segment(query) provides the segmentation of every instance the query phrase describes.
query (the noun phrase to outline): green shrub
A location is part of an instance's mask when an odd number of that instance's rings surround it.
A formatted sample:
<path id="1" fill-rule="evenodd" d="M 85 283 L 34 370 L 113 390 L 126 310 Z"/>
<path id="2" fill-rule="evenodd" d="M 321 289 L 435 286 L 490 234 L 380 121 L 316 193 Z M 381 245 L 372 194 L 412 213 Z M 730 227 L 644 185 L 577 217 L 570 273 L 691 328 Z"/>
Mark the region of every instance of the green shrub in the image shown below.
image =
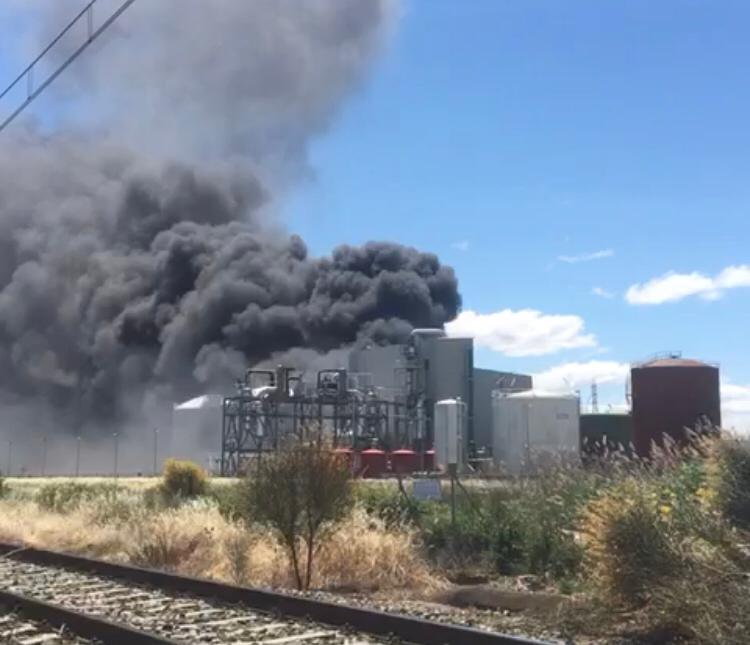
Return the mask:
<path id="1" fill-rule="evenodd" d="M 449 504 L 442 503 L 423 505 L 419 521 L 423 540 L 432 558 L 439 561 L 452 558 L 465 564 L 485 566 L 489 563 L 498 574 L 531 573 L 561 578 L 571 577 L 577 574 L 582 559 L 582 549 L 575 539 L 575 528 L 578 514 L 597 489 L 599 477 L 584 472 L 562 470 L 549 473 L 539 478 L 519 480 L 494 489 L 482 491 L 462 491 L 458 494 L 455 527 L 452 523 Z"/>
<path id="2" fill-rule="evenodd" d="M 569 577 L 576 575 L 583 556 L 582 547 L 575 541 L 574 532 L 579 513 L 594 494 L 599 484 L 599 478 L 577 470 L 560 470 L 548 473 L 534 480 L 526 482 L 514 496 L 512 507 L 519 517 L 518 522 L 521 528 L 525 570 L 531 573 L 547 574 L 555 578 Z"/>
<path id="3" fill-rule="evenodd" d="M 173 500 L 183 500 L 205 495 L 208 489 L 208 477 L 204 470 L 191 461 L 170 459 L 165 462 L 161 486 L 166 498 Z"/>
<path id="4" fill-rule="evenodd" d="M 240 482 L 236 483 L 230 483 L 214 484 L 210 486 L 207 495 L 215 501 L 219 511 L 223 517 L 230 521 L 234 521 L 243 520 L 248 521 L 252 519 L 249 516 L 250 512 L 248 506 L 248 494 L 247 485 Z"/>
<path id="5" fill-rule="evenodd" d="M 670 537 L 668 524 L 671 507 L 660 502 L 658 494 L 649 483 L 635 478 L 629 478 L 608 488 L 596 499 L 590 502 L 582 517 L 580 529 L 586 543 L 586 561 L 588 578 L 596 589 L 608 597 L 630 604 L 635 604 L 645 599 L 654 587 L 667 584 L 680 568 L 680 558 Z"/>
<path id="6" fill-rule="evenodd" d="M 398 488 L 388 485 L 361 482 L 355 489 L 355 500 L 357 505 L 365 510 L 367 514 L 383 521 L 387 528 L 391 528 L 407 524 L 412 525 L 417 524 L 420 518 L 422 505 L 402 493 Z"/>
<path id="7" fill-rule="evenodd" d="M 458 499 L 454 526 L 449 503 L 433 503 L 425 505 L 420 524 L 422 539 L 429 554 L 436 561 L 473 566 L 491 566 L 498 572 L 505 574 L 523 570 L 523 534 L 516 511 L 505 499 L 498 500 L 496 495 L 485 493 L 476 496 L 472 503 L 465 499 Z"/>
<path id="8" fill-rule="evenodd" d="M 622 606 L 629 611 L 632 631 L 650 642 L 684 642 L 704 644 L 727 643 L 738 645 L 746 642 L 750 627 L 750 559 L 742 543 L 743 537 L 715 507 L 722 503 L 705 493 L 712 476 L 706 477 L 704 464 L 689 457 L 667 469 L 654 472 L 644 470 L 632 476 L 611 482 L 587 506 L 579 525 L 585 541 L 584 581 L 595 594 L 596 601 L 611 611 L 598 613 L 598 620 L 604 622 L 616 620 L 613 606 Z M 718 452 L 709 459 L 710 471 L 718 464 L 723 467 L 713 474 L 726 485 L 727 454 L 730 450 L 729 463 L 738 457 L 732 445 L 715 447 Z"/>
<path id="9" fill-rule="evenodd" d="M 737 440 L 722 440 L 715 443 L 708 462 L 708 493 L 714 506 L 718 510 L 733 524 L 743 529 L 750 530 L 750 442 Z"/>

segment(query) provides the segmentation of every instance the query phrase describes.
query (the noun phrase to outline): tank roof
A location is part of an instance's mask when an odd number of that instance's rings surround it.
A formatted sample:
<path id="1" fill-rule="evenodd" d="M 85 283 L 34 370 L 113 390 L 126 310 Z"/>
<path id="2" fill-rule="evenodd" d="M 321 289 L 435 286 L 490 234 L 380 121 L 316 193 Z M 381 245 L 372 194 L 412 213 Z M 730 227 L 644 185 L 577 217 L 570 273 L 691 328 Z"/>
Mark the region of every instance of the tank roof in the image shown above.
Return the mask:
<path id="1" fill-rule="evenodd" d="M 674 358 L 659 358 L 636 365 L 633 367 L 640 368 L 663 367 L 716 367 L 716 366 L 697 360 L 692 359 Z"/>

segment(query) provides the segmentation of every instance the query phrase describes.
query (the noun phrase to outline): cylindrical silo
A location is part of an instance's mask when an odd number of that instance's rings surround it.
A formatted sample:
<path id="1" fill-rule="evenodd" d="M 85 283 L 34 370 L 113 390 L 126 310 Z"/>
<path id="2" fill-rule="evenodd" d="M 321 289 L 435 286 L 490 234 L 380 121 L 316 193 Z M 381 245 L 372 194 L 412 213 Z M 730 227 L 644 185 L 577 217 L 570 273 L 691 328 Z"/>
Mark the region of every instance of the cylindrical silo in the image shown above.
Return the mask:
<path id="1" fill-rule="evenodd" d="M 719 382 L 719 371 L 718 367 L 694 360 L 671 357 L 657 359 L 631 367 L 631 384 L 634 445 L 639 456 L 649 456 L 652 444 L 663 445 L 664 436 L 670 437 L 679 444 L 684 444 L 687 438 L 687 430 L 696 430 L 710 426 L 719 427 L 721 423 Z"/>

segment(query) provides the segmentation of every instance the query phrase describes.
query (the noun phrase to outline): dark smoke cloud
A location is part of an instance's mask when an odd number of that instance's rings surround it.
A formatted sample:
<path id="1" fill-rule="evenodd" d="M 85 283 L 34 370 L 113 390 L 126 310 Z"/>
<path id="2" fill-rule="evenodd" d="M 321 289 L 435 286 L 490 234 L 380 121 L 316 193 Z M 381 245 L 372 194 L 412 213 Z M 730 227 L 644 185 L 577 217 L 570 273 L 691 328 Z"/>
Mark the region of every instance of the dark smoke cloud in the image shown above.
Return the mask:
<path id="1" fill-rule="evenodd" d="M 294 177 L 307 171 L 306 154 L 311 135 L 328 128 L 345 100 L 360 83 L 398 15 L 398 0 L 138 0 L 53 88 L 56 111 L 67 105 L 67 115 L 88 129 L 96 122 L 153 155 L 227 158 L 228 154 L 255 161 L 262 175 Z M 27 55 L 36 54 L 87 0 L 10 0 L 32 16 L 37 32 L 27 45 Z M 49 62 L 62 60 L 82 41 L 86 28 L 83 20 L 80 27 L 51 52 Z M 123 0 L 99 0 L 94 11 L 99 22 L 111 13 Z"/>
<path id="2" fill-rule="evenodd" d="M 241 374 L 244 367 L 296 346 L 328 351 L 367 336 L 383 341 L 400 339 L 413 326 L 436 326 L 455 316 L 460 303 L 454 273 L 431 254 L 387 242 L 336 248 L 330 257 L 311 258 L 302 239 L 267 228 L 259 216 L 265 199 L 263 188 L 244 174 L 234 177 L 177 165 L 152 170 L 128 153 L 74 139 L 51 138 L 42 143 L 26 137 L 13 143 L 3 142 L 0 171 L 5 183 L 0 198 L 0 243 L 5 261 L 0 276 L 0 386 L 5 397 L 40 398 L 59 408 L 68 426 L 125 414 L 134 401 L 157 386 L 166 386 L 173 397 L 186 396 Z"/>
<path id="3" fill-rule="evenodd" d="M 53 412 L 58 427 L 78 429 L 126 419 L 152 398 L 177 399 L 229 385 L 248 366 L 299 348 L 326 353 L 366 337 L 382 343 L 403 338 L 413 326 L 439 326 L 455 316 L 461 304 L 454 273 L 433 255 L 384 241 L 336 248 L 329 257 L 312 258 L 301 238 L 284 232 L 270 216 L 282 185 L 306 167 L 306 144 L 333 119 L 343 97 L 360 81 L 394 10 L 386 0 L 329 1 L 141 0 L 122 20 L 115 35 L 102 43 L 57 90 L 58 94 L 77 91 L 96 106 L 98 127 L 87 137 L 71 123 L 63 133 L 43 134 L 35 127 L 19 127 L 0 138 L 0 404 L 14 410 L 38 404 Z M 33 3 L 38 15 L 50 18 L 45 34 L 58 25 L 56 9 L 48 1 Z"/>

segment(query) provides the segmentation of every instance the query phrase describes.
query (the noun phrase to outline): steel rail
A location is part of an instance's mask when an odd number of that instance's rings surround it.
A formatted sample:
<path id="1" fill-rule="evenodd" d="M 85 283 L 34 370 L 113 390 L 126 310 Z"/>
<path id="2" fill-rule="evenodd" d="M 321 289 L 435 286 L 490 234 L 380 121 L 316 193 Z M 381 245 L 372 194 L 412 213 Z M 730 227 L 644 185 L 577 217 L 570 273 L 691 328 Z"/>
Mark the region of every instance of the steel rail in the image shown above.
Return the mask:
<path id="1" fill-rule="evenodd" d="M 42 621 L 56 628 L 64 628 L 81 637 L 90 639 L 110 645 L 175 645 L 173 641 L 98 617 L 91 616 L 55 605 L 36 599 L 2 590 L 0 590 L 0 605 L 10 609 L 19 611 L 22 615 L 32 620 Z"/>
<path id="2" fill-rule="evenodd" d="M 549 642 L 457 625 L 430 621 L 421 618 L 340 604 L 255 588 L 235 586 L 201 578 L 191 577 L 114 563 L 61 552 L 21 546 L 17 544 L 0 543 L 0 557 L 53 567 L 72 569 L 139 584 L 162 590 L 167 590 L 239 605 L 258 611 L 314 621 L 332 626 L 349 628 L 376 636 L 395 637 L 402 641 L 422 645 L 548 645 Z"/>

